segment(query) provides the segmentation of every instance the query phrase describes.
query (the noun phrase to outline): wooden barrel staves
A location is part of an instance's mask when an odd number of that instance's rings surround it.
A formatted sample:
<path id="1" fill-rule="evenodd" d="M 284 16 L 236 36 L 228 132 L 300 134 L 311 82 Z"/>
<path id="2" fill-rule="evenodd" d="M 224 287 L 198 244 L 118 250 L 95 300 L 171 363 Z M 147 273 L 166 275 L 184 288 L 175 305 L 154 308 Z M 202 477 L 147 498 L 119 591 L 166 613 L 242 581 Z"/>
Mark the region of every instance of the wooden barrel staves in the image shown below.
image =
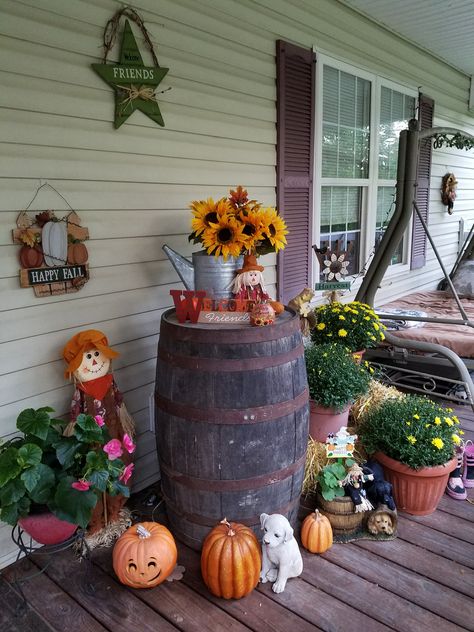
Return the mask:
<path id="1" fill-rule="evenodd" d="M 271 327 L 252 327 L 247 324 L 221 325 L 178 323 L 173 309 L 162 315 L 157 364 L 155 396 L 156 410 L 156 435 L 161 474 L 161 484 L 171 528 L 176 536 L 191 547 L 199 549 L 210 528 L 223 518 L 245 524 L 260 532 L 259 514 L 263 512 L 285 514 L 294 526 L 297 516 L 304 471 L 308 432 L 308 391 L 299 319 L 293 312 L 285 311 Z"/>

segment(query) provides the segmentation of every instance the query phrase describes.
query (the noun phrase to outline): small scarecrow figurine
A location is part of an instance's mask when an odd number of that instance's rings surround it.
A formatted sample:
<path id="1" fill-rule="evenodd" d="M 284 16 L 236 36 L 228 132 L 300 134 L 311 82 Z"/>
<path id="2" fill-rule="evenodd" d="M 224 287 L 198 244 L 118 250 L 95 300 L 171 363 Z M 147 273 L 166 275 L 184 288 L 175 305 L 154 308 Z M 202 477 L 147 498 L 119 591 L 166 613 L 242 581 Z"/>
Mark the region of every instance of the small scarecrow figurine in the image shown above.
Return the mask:
<path id="1" fill-rule="evenodd" d="M 268 302 L 273 308 L 276 315 L 284 311 L 284 307 L 280 302 L 272 300 L 265 289 L 263 274 L 264 266 L 258 265 L 256 256 L 248 254 L 244 256 L 244 263 L 242 268 L 238 270 L 232 286 L 232 291 L 238 299 L 246 299 L 257 303 Z"/>
<path id="2" fill-rule="evenodd" d="M 65 376 L 74 380 L 75 388 L 71 404 L 70 423 L 64 434 L 69 435 L 78 416 L 82 413 L 98 417 L 106 424 L 111 439 L 117 439 L 128 448 L 123 450 L 121 459 L 127 466 L 132 460 L 131 453 L 134 449 L 133 439 L 135 432 L 134 422 L 127 411 L 121 394 L 110 371 L 111 359 L 118 356 L 118 353 L 109 347 L 107 338 L 102 332 L 95 330 L 87 330 L 78 333 L 70 339 L 63 349 L 63 357 L 67 364 Z M 88 529 L 89 536 L 111 523 L 118 521 L 120 512 L 127 499 L 120 495 L 111 497 L 105 494 L 95 507 Z"/>
<path id="3" fill-rule="evenodd" d="M 369 468 L 362 468 L 357 464 L 353 464 L 349 470 L 346 476 L 339 484 L 344 487 L 344 491 L 351 499 L 355 507 L 355 513 L 373 510 L 371 502 L 367 499 L 367 495 L 363 486 L 366 482 L 374 480 L 374 476 Z"/>

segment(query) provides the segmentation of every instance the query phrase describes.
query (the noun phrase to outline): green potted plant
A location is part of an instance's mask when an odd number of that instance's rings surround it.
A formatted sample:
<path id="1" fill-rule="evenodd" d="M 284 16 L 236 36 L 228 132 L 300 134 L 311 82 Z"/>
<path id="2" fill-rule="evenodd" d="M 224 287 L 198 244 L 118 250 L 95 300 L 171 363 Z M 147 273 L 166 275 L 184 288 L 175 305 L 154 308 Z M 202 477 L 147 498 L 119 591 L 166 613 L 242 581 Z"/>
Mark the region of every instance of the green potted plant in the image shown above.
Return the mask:
<path id="1" fill-rule="evenodd" d="M 455 454 L 456 446 L 460 444 L 462 431 L 458 429 L 459 419 L 452 413 L 452 409 L 446 408 L 428 398 L 414 395 L 407 395 L 401 399 L 387 399 L 377 407 L 369 410 L 359 421 L 358 433 L 365 450 L 381 463 L 388 481 L 392 484 L 395 501 L 398 508 L 414 515 L 426 515 L 434 511 L 444 491 L 450 474 L 457 466 Z"/>
<path id="2" fill-rule="evenodd" d="M 111 439 L 101 416 L 79 415 L 70 436 L 62 435 L 68 422 L 50 417 L 53 409 L 45 407 L 37 410 L 31 409 L 23 410 L 17 418 L 17 430 L 22 433 L 0 446 L 0 520 L 12 525 L 19 524 L 37 541 L 43 544 L 52 544 L 52 533 L 58 531 L 63 540 L 72 535 L 78 526 L 86 529 L 99 496 L 106 492 L 111 495 L 121 494 L 129 497 L 127 482 L 133 472 L 133 464 L 125 466 L 119 457 L 126 450 L 131 453 L 135 447 L 131 439 L 126 435 L 122 444 L 118 439 Z M 31 533 L 28 528 L 28 521 L 41 526 L 46 519 L 47 533 Z M 32 517 L 46 513 L 47 517 L 40 520 Z M 57 524 L 56 519 L 66 524 Z"/>
<path id="3" fill-rule="evenodd" d="M 316 502 L 322 514 L 327 517 L 332 527 L 334 533 L 339 535 L 352 533 L 361 527 L 363 520 L 364 512 L 356 512 L 355 507 L 350 497 L 345 495 L 345 491 L 342 483 L 348 472 L 350 467 L 354 465 L 355 461 L 349 458 L 338 458 L 340 459 L 330 461 L 320 470 L 317 477 L 316 492 Z"/>
<path id="4" fill-rule="evenodd" d="M 355 301 L 345 304 L 333 302 L 315 308 L 314 313 L 317 321 L 312 330 L 311 335 L 314 344 L 322 344 L 330 342 L 341 342 L 352 352 L 360 354 L 368 348 L 374 347 L 385 338 L 384 331 L 385 327 L 380 321 L 378 317 L 370 306 L 359 302 Z"/>
<path id="5" fill-rule="evenodd" d="M 341 426 L 347 426 L 350 404 L 358 397 L 367 392 L 371 378 L 366 368 L 356 363 L 343 345 L 335 343 L 324 344 L 312 344 L 305 349 L 305 359 L 308 382 L 310 402 L 310 436 L 317 441 L 325 442 L 329 433 L 336 433 Z"/>

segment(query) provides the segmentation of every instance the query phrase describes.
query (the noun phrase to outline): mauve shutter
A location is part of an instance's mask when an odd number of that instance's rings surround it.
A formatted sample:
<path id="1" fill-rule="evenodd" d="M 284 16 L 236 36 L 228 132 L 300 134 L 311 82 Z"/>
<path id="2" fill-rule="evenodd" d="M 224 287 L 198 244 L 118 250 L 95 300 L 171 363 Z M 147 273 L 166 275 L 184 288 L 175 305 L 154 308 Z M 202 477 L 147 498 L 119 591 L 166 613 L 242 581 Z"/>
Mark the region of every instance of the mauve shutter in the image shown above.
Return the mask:
<path id="1" fill-rule="evenodd" d="M 315 55 L 311 49 L 304 49 L 280 40 L 277 43 L 277 206 L 288 227 L 287 247 L 278 254 L 278 298 L 285 304 L 305 287 L 310 286 L 311 280 L 312 253 L 313 175 L 315 72 Z"/>
<path id="2" fill-rule="evenodd" d="M 416 198 L 417 205 L 424 220 L 428 223 L 431 164 L 432 146 L 432 137 L 424 140 L 420 142 L 419 156 L 417 169 L 418 183 Z M 426 235 L 422 225 L 416 213 L 415 212 L 413 223 L 411 260 L 411 269 L 417 269 L 423 267 L 426 262 Z M 434 100 L 422 94 L 419 95 L 419 121 L 421 130 L 427 129 L 433 127 Z"/>

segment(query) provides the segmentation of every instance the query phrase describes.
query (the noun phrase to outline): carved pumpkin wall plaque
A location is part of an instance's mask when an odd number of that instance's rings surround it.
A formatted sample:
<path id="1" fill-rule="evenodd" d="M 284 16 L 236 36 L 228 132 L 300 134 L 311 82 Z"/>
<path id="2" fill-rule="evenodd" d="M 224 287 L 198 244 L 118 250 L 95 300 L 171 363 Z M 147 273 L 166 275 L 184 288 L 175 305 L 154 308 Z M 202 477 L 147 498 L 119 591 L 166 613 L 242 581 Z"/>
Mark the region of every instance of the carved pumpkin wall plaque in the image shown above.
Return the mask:
<path id="1" fill-rule="evenodd" d="M 89 237 L 88 229 L 81 226 L 80 218 L 74 210 L 61 217 L 57 217 L 52 209 L 40 212 L 33 216 L 22 210 L 17 219 L 17 228 L 13 230 L 13 242 L 22 246 L 19 250 L 20 273 L 20 287 L 33 287 L 36 296 L 50 296 L 78 291 L 89 280 L 88 252 L 84 243 Z"/>

